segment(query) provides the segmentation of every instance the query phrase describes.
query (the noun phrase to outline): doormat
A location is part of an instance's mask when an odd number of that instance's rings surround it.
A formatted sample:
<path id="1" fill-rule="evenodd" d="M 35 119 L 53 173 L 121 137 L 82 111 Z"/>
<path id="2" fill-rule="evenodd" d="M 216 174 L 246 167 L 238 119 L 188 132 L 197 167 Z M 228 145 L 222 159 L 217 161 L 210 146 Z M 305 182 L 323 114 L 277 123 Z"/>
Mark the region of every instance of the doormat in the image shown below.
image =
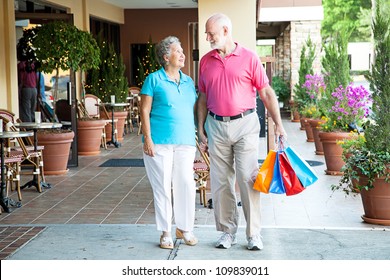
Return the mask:
<path id="1" fill-rule="evenodd" d="M 101 164 L 99 167 L 144 167 L 144 164 L 143 159 L 126 159 L 120 158 L 122 159 L 110 159 Z"/>
<path id="2" fill-rule="evenodd" d="M 311 166 L 319 166 L 324 164 L 323 162 L 311 160 L 306 160 L 307 163 Z M 258 162 L 260 164 L 261 164 L 265 161 L 263 159 L 259 159 Z"/>

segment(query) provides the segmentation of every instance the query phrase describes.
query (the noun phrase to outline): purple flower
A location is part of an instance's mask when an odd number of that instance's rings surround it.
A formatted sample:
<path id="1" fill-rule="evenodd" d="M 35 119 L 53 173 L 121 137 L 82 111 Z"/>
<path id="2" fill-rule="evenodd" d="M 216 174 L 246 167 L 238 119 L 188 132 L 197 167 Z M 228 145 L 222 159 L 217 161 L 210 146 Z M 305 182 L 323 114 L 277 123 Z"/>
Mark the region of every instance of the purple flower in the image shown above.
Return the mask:
<path id="1" fill-rule="evenodd" d="M 341 85 L 330 95 L 334 98 L 333 106 L 329 110 L 329 114 L 328 118 L 329 120 L 329 124 L 333 124 L 334 128 L 345 129 L 349 125 L 354 123 L 357 124 L 361 120 L 369 115 L 372 102 L 371 93 L 362 86 L 354 87 L 352 83 L 344 89 Z"/>
<path id="2" fill-rule="evenodd" d="M 325 90 L 326 86 L 324 82 L 323 77 L 320 75 L 315 74 L 313 75 L 307 74 L 305 77 L 305 81 L 302 87 L 306 89 L 306 93 L 308 94 L 311 99 L 315 100 L 320 98 L 322 94 Z"/>

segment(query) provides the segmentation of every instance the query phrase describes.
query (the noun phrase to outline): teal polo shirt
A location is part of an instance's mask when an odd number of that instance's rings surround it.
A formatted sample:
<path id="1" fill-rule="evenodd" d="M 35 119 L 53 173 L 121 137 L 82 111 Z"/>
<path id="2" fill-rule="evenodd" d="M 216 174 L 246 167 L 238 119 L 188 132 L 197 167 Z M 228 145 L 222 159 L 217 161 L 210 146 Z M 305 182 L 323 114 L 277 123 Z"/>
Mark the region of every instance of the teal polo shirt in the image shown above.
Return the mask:
<path id="1" fill-rule="evenodd" d="M 180 70 L 180 81 L 179 85 L 168 78 L 164 68 L 160 68 L 159 70 L 149 74 L 145 80 L 141 90 L 141 94 L 150 96 L 153 98 L 150 116 L 151 138 L 155 144 L 172 144 L 191 145 L 195 146 L 195 131 L 194 108 L 197 96 L 193 80 Z"/>

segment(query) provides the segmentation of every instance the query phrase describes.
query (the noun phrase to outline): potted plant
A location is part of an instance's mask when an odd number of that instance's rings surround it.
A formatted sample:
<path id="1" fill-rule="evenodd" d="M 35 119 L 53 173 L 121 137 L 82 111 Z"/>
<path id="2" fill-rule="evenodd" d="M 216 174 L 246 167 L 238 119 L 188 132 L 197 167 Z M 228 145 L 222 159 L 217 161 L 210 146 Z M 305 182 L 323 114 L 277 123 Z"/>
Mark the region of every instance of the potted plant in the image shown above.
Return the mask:
<path id="1" fill-rule="evenodd" d="M 306 125 L 305 127 L 307 135 L 308 142 L 314 142 L 315 146 L 315 153 L 318 155 L 323 155 L 323 149 L 322 144 L 319 138 L 319 132 L 320 124 L 324 122 L 323 118 L 325 114 L 324 115 L 323 97 L 326 87 L 324 80 L 322 75 L 318 74 L 313 75 L 309 74 L 306 76 L 306 80 L 302 87 L 305 88 L 306 92 L 309 96 L 311 102 L 303 109 L 302 115 L 306 117 Z M 308 136 L 312 136 L 312 141 L 309 141 L 310 137 Z"/>
<path id="2" fill-rule="evenodd" d="M 310 103 L 310 97 L 307 93 L 305 88 L 303 86 L 306 80 L 306 75 L 313 74 L 313 61 L 314 63 L 316 48 L 309 36 L 305 44 L 302 48 L 300 56 L 300 66 L 298 74 L 299 76 L 299 80 L 295 85 L 293 91 L 293 99 L 290 103 L 292 112 L 294 117 L 294 114 L 298 113 L 300 117 L 301 126 L 300 130 L 305 130 L 305 124 L 304 119 L 301 118 L 301 114 L 304 107 L 307 103 Z"/>
<path id="3" fill-rule="evenodd" d="M 366 119 L 369 113 L 369 108 L 372 102 L 370 93 L 362 86 L 358 86 L 356 87 L 351 84 L 344 88 L 341 86 L 334 91 L 331 96 L 330 101 L 333 101 L 332 105 L 328 110 L 324 119 L 325 120 L 320 126 L 319 137 L 322 143 L 327 168 L 325 172 L 329 175 L 341 175 L 344 173 L 341 169 L 345 163 L 342 157 L 343 150 L 339 143 L 339 142 L 352 137 L 352 132 L 362 132 L 362 126 Z"/>
<path id="4" fill-rule="evenodd" d="M 374 42 L 374 50 L 375 56 L 371 71 L 367 76 L 372 94 L 373 103 L 370 118 L 366 125 L 364 135 L 364 140 L 357 138 L 354 142 L 350 143 L 345 152 L 347 156 L 345 164 L 343 168 L 344 173 L 338 185 L 334 185 L 332 189 L 341 189 L 350 194 L 356 187 L 360 192 L 364 210 L 363 220 L 368 223 L 386 225 L 390 225 L 390 145 L 389 141 L 390 131 L 390 67 L 389 63 L 390 59 L 390 18 L 385 13 L 383 1 L 378 1 L 375 10 L 375 17 L 373 21 L 372 27 Z"/>
<path id="5" fill-rule="evenodd" d="M 283 108 L 285 104 L 289 99 L 291 95 L 290 88 L 288 84 L 282 77 L 278 76 L 274 76 L 273 78 L 272 76 L 272 87 L 277 95 L 280 107 Z"/>
<path id="6" fill-rule="evenodd" d="M 342 156 L 343 148 L 337 143 L 352 136 L 350 132 L 357 129 L 359 125 L 368 114 L 368 107 L 370 103 L 370 93 L 363 87 L 355 87 L 351 82 L 348 59 L 347 44 L 350 32 L 344 31 L 339 34 L 324 47 L 324 57 L 322 58 L 323 76 L 326 87 L 319 103 L 321 110 L 324 114 L 324 118 L 325 122 L 321 124 L 320 128 L 319 137 L 322 143 L 325 160 L 327 169 L 324 171 L 329 175 L 343 175 L 341 169 L 345 162 L 343 161 Z"/>
<path id="7" fill-rule="evenodd" d="M 100 58 L 99 53 L 99 49 L 96 42 L 90 33 L 78 29 L 72 25 L 62 21 L 53 21 L 37 27 L 35 36 L 32 41 L 32 45 L 35 51 L 37 61 L 40 62 L 42 71 L 48 73 L 55 71 L 55 83 L 53 109 L 54 113 L 57 99 L 59 71 L 61 70 L 84 71 L 89 69 L 98 67 Z M 38 143 L 45 146 L 44 156 L 45 170 L 45 174 L 63 174 L 67 172 L 67 165 L 71 143 L 74 137 L 74 132 L 70 130 L 61 130 L 41 131 L 38 135 Z M 61 153 L 60 143 L 64 146 Z M 62 156 L 60 161 L 59 152 Z"/>
<path id="8" fill-rule="evenodd" d="M 85 86 L 85 90 L 88 94 L 92 94 L 96 96 L 104 103 L 111 103 L 111 96 L 114 95 L 116 103 L 123 103 L 127 102 L 129 87 L 127 79 L 125 75 L 125 67 L 122 56 L 117 54 L 114 49 L 113 45 L 105 41 L 100 34 L 97 39 L 97 43 L 100 50 L 100 62 L 97 69 L 92 69 L 88 72 Z M 117 133 L 118 141 L 122 141 L 124 132 L 125 123 L 129 113 L 127 106 L 123 107 L 115 107 L 114 118 L 118 120 L 117 124 Z M 112 119 L 112 110 L 103 108 L 102 109 L 100 114 L 101 118 Z M 112 124 L 107 122 L 106 129 L 107 142 L 111 140 L 112 132 Z"/>
<path id="9" fill-rule="evenodd" d="M 320 108 L 318 106 L 319 101 L 321 98 L 325 88 L 326 88 L 323 80 L 321 75 L 315 74 L 308 74 L 305 76 L 305 80 L 301 87 L 305 91 L 306 97 L 301 99 L 305 99 L 305 103 L 302 107 L 300 112 L 303 124 L 306 132 L 307 138 L 307 142 L 315 142 L 313 130 L 311 124 L 312 120 L 316 120 L 316 124 L 322 115 Z"/>

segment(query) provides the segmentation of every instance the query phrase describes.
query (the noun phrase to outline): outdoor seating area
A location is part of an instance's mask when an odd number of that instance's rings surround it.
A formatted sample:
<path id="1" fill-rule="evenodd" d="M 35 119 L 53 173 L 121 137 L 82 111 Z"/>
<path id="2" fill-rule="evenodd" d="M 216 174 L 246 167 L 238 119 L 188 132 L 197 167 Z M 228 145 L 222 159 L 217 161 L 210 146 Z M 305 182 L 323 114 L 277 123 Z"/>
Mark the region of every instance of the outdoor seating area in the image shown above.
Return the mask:
<path id="1" fill-rule="evenodd" d="M 23 199 L 21 208 L 14 208 L 11 213 L 1 213 L 0 218 L 0 224 L 6 225 L 83 224 L 155 224 L 154 217 L 153 195 L 142 162 L 143 155 L 141 137 L 135 131 L 124 135 L 121 147 L 117 148 L 110 146 L 99 154 L 94 156 L 79 156 L 79 167 L 70 168 L 67 174 L 55 176 L 46 176 L 52 187 L 39 193 L 33 188 L 27 188 L 22 190 Z M 325 166 L 323 156 L 316 155 L 314 143 L 306 142 L 306 134 L 299 129 L 300 124 L 286 119 L 284 121 L 289 137 L 289 142 L 305 159 L 319 163 L 313 167 L 319 176 L 319 180 L 302 193 L 295 196 L 288 197 L 284 195 L 262 194 L 263 220 L 265 226 L 292 226 L 299 227 L 334 226 L 367 228 L 372 226 L 362 222 L 360 217 L 363 213 L 360 197 L 347 197 L 341 192 L 331 192 L 330 185 L 338 182 L 339 176 L 329 176 L 324 173 Z M 196 225 L 214 225 L 213 210 L 204 206 L 211 197 L 210 189 L 206 186 L 204 193 L 200 192 L 196 201 Z M 260 138 L 260 149 L 259 159 L 264 159 L 266 155 L 266 138 Z M 20 180 L 22 185 L 32 178 L 23 175 Z M 17 201 L 17 192 L 11 190 L 9 196 Z M 109 161 L 119 164 L 105 165 Z"/>
<path id="2" fill-rule="evenodd" d="M 58 100 L 56 110 L 58 122 L 46 122 L 52 118 L 44 117 L 44 121 L 41 121 L 41 113 L 43 117 L 46 113 L 44 112 L 36 112 L 36 117 L 40 117 L 34 122 L 23 122 L 12 112 L 6 109 L 0 109 L 1 130 L 8 133 L 1 136 L 2 144 L 1 150 L 2 154 L 2 163 L 4 166 L 1 180 L 3 192 L 2 193 L 2 209 L 6 212 L 11 212 L 22 205 L 22 190 L 31 188 L 36 189 L 40 194 L 44 188 L 48 189 L 51 188 L 51 184 L 46 182 L 45 175 L 44 152 L 45 146 L 38 143 L 38 131 L 63 127 L 68 130 L 72 127 L 71 106 L 67 100 Z M 120 147 L 123 140 L 123 135 L 134 132 L 134 125 L 140 127 L 139 116 L 139 88 L 133 87 L 129 92 L 129 96 L 132 100 L 128 103 L 103 103 L 98 97 L 91 94 L 87 94 L 82 102 L 77 101 L 77 114 L 78 120 L 103 120 L 102 125 L 97 129 L 101 139 L 97 144 L 96 151 L 91 151 L 90 147 L 94 137 L 88 132 L 94 130 L 79 122 L 77 134 L 78 150 L 78 154 L 82 156 L 85 155 L 89 156 L 99 154 L 101 149 L 107 149 L 111 143 L 116 149 Z M 119 119 L 116 114 L 116 108 L 120 108 L 125 114 L 125 118 Z M 15 190 L 17 194 L 17 199 L 9 198 Z M 50 172 L 56 175 L 67 172 L 65 164 L 65 170 L 60 173 Z M 22 132 L 30 132 L 30 134 L 22 134 Z M 139 128 L 137 135 L 141 134 Z M 28 181 L 28 176 L 32 176 Z M 87 151 L 84 150 L 86 145 Z"/>

